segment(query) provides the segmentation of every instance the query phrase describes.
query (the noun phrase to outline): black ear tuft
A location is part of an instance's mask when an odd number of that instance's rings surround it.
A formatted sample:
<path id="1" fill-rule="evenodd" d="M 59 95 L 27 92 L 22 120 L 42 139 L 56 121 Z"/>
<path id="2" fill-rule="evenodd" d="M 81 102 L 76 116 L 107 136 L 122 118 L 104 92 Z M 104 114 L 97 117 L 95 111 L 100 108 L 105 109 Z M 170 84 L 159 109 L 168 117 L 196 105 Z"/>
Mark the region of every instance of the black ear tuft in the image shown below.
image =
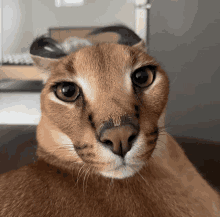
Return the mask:
<path id="1" fill-rule="evenodd" d="M 58 42 L 49 37 L 41 36 L 37 38 L 33 41 L 33 42 L 30 48 L 30 54 L 33 55 L 42 57 L 49 58 L 57 59 L 68 55 L 63 51 L 63 50 L 61 46 L 60 46 Z"/>
<path id="2" fill-rule="evenodd" d="M 135 32 L 124 25 L 112 25 L 114 26 L 101 27 L 94 30 L 88 35 L 96 35 L 101 33 L 112 32 L 117 33 L 121 36 L 119 41 L 117 42 L 120 44 L 122 44 L 132 46 L 138 43 L 142 40 Z"/>

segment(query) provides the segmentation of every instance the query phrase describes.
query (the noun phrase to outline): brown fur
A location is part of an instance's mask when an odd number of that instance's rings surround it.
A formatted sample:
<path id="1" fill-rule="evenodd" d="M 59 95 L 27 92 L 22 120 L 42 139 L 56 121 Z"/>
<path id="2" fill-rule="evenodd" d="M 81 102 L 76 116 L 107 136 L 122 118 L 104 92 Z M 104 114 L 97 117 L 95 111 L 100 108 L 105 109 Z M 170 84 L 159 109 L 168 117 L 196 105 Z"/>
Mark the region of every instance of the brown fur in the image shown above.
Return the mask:
<path id="1" fill-rule="evenodd" d="M 155 60 L 145 52 L 144 45 L 141 43 L 132 47 L 115 44 L 102 44 L 84 48 L 59 60 L 46 59 L 39 57 L 32 57 L 38 67 L 43 68 L 49 72 L 49 76 L 41 95 L 41 103 L 42 117 L 37 129 L 38 151 L 39 161 L 15 171 L 11 171 L 0 176 L 0 216 L 14 217 L 19 216 L 63 216 L 86 217 L 90 216 L 103 217 L 139 216 L 148 217 L 179 217 L 220 216 L 220 205 L 219 196 L 197 172 L 175 140 L 168 134 L 164 132 L 157 132 L 157 127 L 164 127 L 162 117 L 165 113 L 166 104 L 168 99 L 169 86 L 168 77 Z M 143 135 L 141 146 L 137 153 L 131 159 L 136 163 L 144 163 L 143 167 L 132 176 L 124 179 L 107 178 L 100 174 L 109 165 L 108 156 L 104 156 L 100 145 L 97 141 L 96 135 L 106 121 L 112 121 L 113 126 L 120 125 L 124 116 L 139 124 L 140 131 Z M 125 77 L 136 69 L 146 65 L 157 65 L 157 77 L 155 83 L 144 91 L 132 89 Z M 84 94 L 73 103 L 62 103 L 51 99 L 52 95 L 51 86 L 59 81 L 72 81 L 82 88 Z"/>

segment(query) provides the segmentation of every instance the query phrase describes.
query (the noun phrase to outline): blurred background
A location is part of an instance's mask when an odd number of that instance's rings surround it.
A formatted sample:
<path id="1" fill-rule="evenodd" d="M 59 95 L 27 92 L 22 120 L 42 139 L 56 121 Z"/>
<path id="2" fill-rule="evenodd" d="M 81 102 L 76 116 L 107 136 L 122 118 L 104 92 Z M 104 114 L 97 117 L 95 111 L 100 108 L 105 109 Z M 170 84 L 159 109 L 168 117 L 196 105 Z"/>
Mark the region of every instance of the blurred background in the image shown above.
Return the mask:
<path id="1" fill-rule="evenodd" d="M 149 53 L 158 60 L 170 78 L 170 91 L 166 122 L 168 132 L 175 136 L 179 136 L 203 139 L 213 141 L 220 142 L 220 84 L 220 63 L 219 59 L 220 45 L 220 1 L 190 0 L 154 0 L 149 10 L 149 21 L 142 21 L 146 26 L 149 22 Z M 49 34 L 59 40 L 63 40 L 61 35 L 81 34 L 80 29 L 84 30 L 83 36 L 94 27 L 122 23 L 137 31 L 135 10 L 136 6 L 134 0 L 84 0 L 81 5 L 71 6 L 61 6 L 62 0 L 1 0 L 1 39 L 0 46 L 2 50 L 1 55 L 3 63 L 0 69 L 0 125 L 37 125 L 40 119 L 40 92 L 42 85 L 37 72 L 31 65 L 31 60 L 26 56 L 33 39 L 42 34 Z M 30 83 L 15 84 L 13 79 L 25 81 Z M 66 0 L 67 4 L 72 0 Z"/>

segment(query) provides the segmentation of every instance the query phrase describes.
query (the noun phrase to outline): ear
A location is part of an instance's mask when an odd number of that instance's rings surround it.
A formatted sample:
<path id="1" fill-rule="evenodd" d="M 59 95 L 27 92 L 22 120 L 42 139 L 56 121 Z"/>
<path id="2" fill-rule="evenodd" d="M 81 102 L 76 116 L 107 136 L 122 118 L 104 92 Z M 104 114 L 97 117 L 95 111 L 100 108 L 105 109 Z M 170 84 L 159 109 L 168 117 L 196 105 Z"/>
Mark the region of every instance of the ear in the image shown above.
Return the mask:
<path id="1" fill-rule="evenodd" d="M 51 71 L 55 64 L 56 63 L 58 62 L 58 59 L 43 58 L 43 57 L 31 55 L 32 61 L 33 59 L 34 64 L 40 71 L 40 76 L 43 82 L 43 84 L 45 84 L 50 76 L 51 75 Z"/>
<path id="2" fill-rule="evenodd" d="M 45 71 L 49 71 L 51 70 L 53 65 L 59 60 L 57 59 L 45 58 L 43 57 L 31 55 L 31 57 L 33 61 L 35 66 L 40 69 Z"/>
<path id="3" fill-rule="evenodd" d="M 53 39 L 49 37 L 42 36 L 37 38 L 33 41 L 33 42 L 30 48 L 30 54 L 36 56 L 44 57 L 45 58 L 58 59 L 62 57 L 67 56 L 67 55 L 63 49 L 58 42 Z"/>
<path id="4" fill-rule="evenodd" d="M 58 59 L 67 55 L 62 48 L 56 41 L 49 37 L 42 36 L 35 39 L 30 48 L 30 51 L 31 57 L 35 65 L 40 69 L 48 76 L 45 77 L 44 75 L 44 80 L 48 78 L 50 74 L 50 72 L 53 66 L 58 60 Z"/>
<path id="5" fill-rule="evenodd" d="M 117 42 L 120 44 L 129 45 L 127 46 L 132 46 L 136 44 L 141 41 L 141 38 L 131 29 L 124 25 L 119 24 L 119 25 L 110 26 L 97 28 L 87 35 L 87 36 L 101 34 L 99 33 L 113 32 L 119 34 L 121 36 L 119 41 Z"/>
<path id="6" fill-rule="evenodd" d="M 147 48 L 144 40 L 141 40 L 141 41 L 134 45 L 132 47 L 136 48 L 142 51 L 147 52 Z"/>

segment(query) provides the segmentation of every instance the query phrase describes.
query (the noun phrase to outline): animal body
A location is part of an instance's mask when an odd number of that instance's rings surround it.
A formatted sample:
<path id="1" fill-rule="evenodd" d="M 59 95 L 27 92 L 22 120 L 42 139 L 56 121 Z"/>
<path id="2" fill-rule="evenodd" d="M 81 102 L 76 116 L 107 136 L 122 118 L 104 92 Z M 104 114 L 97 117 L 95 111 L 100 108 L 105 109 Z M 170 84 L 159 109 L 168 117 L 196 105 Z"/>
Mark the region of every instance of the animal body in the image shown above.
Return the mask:
<path id="1" fill-rule="evenodd" d="M 0 176 L 0 217 L 17 217 L 47 216 L 56 217 L 145 217 L 212 217 L 220 216 L 220 204 L 219 195 L 202 177 L 187 158 L 178 144 L 164 129 L 164 119 L 169 90 L 169 78 L 154 58 L 148 55 L 144 42 L 131 30 L 123 26 L 113 26 L 96 30 L 93 34 L 109 31 L 113 31 L 126 36 L 120 43 L 105 43 L 85 46 L 73 52 L 66 53 L 53 39 L 40 37 L 34 41 L 31 47 L 30 52 L 37 67 L 44 71 L 46 76 L 45 85 L 41 94 L 41 106 L 42 116 L 37 131 L 38 150 L 37 148 L 38 161 L 14 171 L 8 172 Z"/>

